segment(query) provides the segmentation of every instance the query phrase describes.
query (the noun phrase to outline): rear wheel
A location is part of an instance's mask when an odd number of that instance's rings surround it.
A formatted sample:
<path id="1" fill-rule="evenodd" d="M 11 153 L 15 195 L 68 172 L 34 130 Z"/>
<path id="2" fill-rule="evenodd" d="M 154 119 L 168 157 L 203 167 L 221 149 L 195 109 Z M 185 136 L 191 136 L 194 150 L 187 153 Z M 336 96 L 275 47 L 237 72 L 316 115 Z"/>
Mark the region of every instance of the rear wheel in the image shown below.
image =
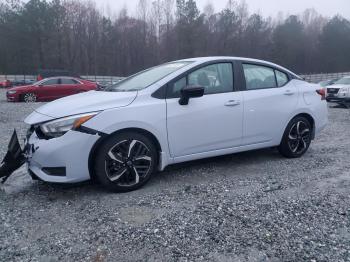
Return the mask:
<path id="1" fill-rule="evenodd" d="M 23 101 L 27 103 L 29 103 L 36 102 L 37 98 L 35 94 L 33 93 L 27 93 L 23 95 Z"/>
<path id="2" fill-rule="evenodd" d="M 297 117 L 292 119 L 288 125 L 284 133 L 282 141 L 278 149 L 281 154 L 286 157 L 291 158 L 297 158 L 302 156 L 308 149 L 310 145 L 312 137 L 312 127 L 308 119 L 304 117 Z"/>
<path id="3" fill-rule="evenodd" d="M 128 133 L 122 133 L 114 135 L 107 139 L 99 148 L 96 153 L 95 164 L 95 173 L 98 180 L 108 189 L 115 192 L 126 192 L 138 189 L 148 181 L 155 170 L 157 161 L 157 150 L 153 143 L 148 137 L 138 133 L 132 132 Z"/>

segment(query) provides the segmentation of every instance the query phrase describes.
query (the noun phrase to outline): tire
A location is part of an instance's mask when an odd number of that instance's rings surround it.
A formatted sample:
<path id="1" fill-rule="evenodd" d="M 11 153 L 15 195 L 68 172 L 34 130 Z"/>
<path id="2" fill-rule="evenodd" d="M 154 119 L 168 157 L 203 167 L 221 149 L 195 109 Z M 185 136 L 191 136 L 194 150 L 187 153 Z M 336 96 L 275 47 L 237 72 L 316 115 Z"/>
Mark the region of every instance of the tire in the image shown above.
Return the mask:
<path id="1" fill-rule="evenodd" d="M 27 93 L 22 96 L 22 100 L 27 103 L 32 103 L 37 101 L 37 98 L 35 94 L 33 93 Z"/>
<path id="2" fill-rule="evenodd" d="M 284 133 L 281 143 L 278 148 L 279 152 L 284 156 L 288 158 L 298 158 L 306 153 L 311 143 L 312 137 L 312 126 L 308 119 L 304 117 L 296 117 L 290 121 Z"/>
<path id="3" fill-rule="evenodd" d="M 113 135 L 105 140 L 96 151 L 94 163 L 94 169 L 97 180 L 107 189 L 113 192 L 127 192 L 135 190 L 141 187 L 148 182 L 154 172 L 155 172 L 158 161 L 158 157 L 157 150 L 153 142 L 148 137 L 136 132 L 127 132 Z"/>

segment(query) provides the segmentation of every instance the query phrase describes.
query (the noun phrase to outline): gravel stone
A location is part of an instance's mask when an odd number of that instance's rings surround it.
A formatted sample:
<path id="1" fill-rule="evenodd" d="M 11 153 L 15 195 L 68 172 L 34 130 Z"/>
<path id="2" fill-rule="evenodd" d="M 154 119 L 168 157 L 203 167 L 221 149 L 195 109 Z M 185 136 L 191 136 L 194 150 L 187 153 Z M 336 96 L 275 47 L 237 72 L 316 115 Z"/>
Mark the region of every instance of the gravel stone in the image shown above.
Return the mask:
<path id="1" fill-rule="evenodd" d="M 342 108 L 329 108 L 330 122 L 327 128 L 312 144 L 308 152 L 300 159 L 284 159 L 273 148 L 196 161 L 173 166 L 158 174 L 144 187 L 138 191 L 121 194 L 110 194 L 98 185 L 88 182 L 75 185 L 60 185 L 31 180 L 24 167 L 18 170 L 5 184 L 0 186 L 0 260 L 5 261 L 291 261 L 350 261 L 350 110 Z M 12 132 L 15 127 L 23 139 L 27 126 L 21 121 L 41 103 L 30 104 L 6 103 L 4 90 L 0 90 L 0 126 L 2 133 L 0 140 L 0 158 L 4 156 Z"/>

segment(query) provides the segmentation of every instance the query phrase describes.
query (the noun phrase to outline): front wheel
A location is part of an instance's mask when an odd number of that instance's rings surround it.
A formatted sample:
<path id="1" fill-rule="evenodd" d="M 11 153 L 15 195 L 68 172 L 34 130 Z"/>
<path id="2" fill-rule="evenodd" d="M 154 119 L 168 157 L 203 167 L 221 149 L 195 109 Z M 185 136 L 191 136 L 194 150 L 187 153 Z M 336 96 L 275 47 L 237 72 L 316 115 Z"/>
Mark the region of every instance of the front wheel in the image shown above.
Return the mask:
<path id="1" fill-rule="evenodd" d="M 33 93 L 27 93 L 23 95 L 23 100 L 24 102 L 29 103 L 36 102 L 37 100 L 37 98 L 35 94 Z"/>
<path id="2" fill-rule="evenodd" d="M 153 143 L 148 137 L 138 133 L 133 132 L 122 133 L 111 136 L 100 146 L 95 155 L 95 174 L 100 183 L 110 190 L 116 192 L 126 192 L 138 189 L 149 181 L 156 168 L 157 158 L 157 150 Z"/>
<path id="3" fill-rule="evenodd" d="M 312 137 L 312 127 L 308 119 L 304 117 L 297 117 L 292 119 L 288 125 L 284 133 L 281 143 L 278 148 L 279 152 L 284 156 L 290 158 L 297 158 L 302 156 L 308 149 L 311 143 Z"/>

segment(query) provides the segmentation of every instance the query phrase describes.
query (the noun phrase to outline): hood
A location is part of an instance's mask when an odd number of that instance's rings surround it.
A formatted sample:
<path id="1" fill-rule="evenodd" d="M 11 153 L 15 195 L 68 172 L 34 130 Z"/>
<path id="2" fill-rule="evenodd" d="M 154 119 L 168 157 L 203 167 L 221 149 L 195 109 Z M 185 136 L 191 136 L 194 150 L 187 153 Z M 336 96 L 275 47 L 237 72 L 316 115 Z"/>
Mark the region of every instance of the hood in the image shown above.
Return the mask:
<path id="1" fill-rule="evenodd" d="M 30 125 L 32 125 L 49 121 L 53 120 L 55 119 L 51 117 L 46 115 L 41 114 L 35 111 L 30 114 L 30 115 L 25 118 L 24 122 Z"/>
<path id="2" fill-rule="evenodd" d="M 137 91 L 131 92 L 116 92 L 94 91 L 87 92 L 62 98 L 49 103 L 37 109 L 36 112 L 54 118 L 59 118 L 67 116 L 90 112 L 100 111 L 112 108 L 124 107 L 129 105 L 133 102 L 137 95 Z"/>

